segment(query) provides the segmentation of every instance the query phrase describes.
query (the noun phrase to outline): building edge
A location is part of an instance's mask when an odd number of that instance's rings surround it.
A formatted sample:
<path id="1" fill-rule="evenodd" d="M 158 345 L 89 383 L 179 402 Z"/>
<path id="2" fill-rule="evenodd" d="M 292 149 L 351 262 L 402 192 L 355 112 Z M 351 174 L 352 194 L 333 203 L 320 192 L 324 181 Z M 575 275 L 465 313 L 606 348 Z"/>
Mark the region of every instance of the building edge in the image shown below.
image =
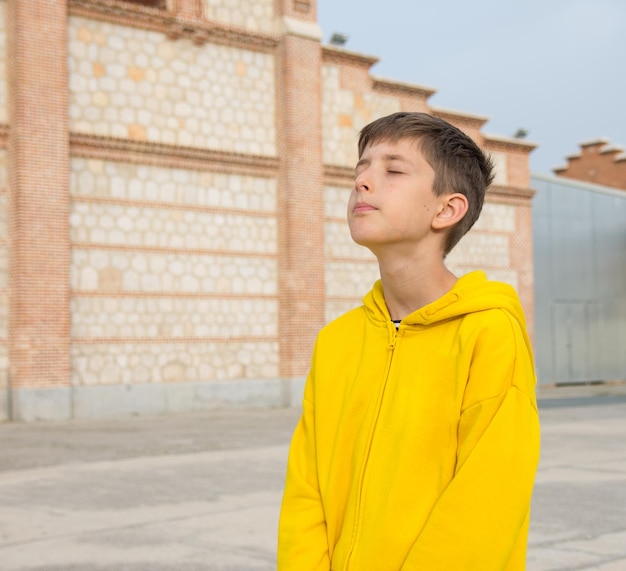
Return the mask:
<path id="1" fill-rule="evenodd" d="M 0 410 L 8 411 L 6 420 L 23 422 L 105 418 L 141 415 L 155 415 L 204 411 L 228 407 L 259 408 L 284 408 L 300 406 L 306 377 L 276 379 L 250 379 L 219 381 L 194 381 L 179 383 L 154 383 L 35 388 L 29 387 L 15 388 L 0 396 Z"/>

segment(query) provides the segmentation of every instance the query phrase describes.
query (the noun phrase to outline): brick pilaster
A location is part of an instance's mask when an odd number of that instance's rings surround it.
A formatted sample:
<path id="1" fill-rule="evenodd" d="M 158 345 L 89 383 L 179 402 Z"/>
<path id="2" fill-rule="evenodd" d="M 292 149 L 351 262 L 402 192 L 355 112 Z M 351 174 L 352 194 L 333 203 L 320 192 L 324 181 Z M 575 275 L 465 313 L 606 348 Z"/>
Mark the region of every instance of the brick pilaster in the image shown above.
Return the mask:
<path id="1" fill-rule="evenodd" d="M 510 253 L 510 263 L 512 268 L 518 272 L 518 293 L 526 316 L 527 328 L 531 341 L 534 341 L 534 327 L 535 323 L 534 312 L 534 274 L 533 251 L 532 212 L 532 204 L 530 199 L 516 207 L 516 230 L 512 237 Z"/>
<path id="2" fill-rule="evenodd" d="M 9 345 L 10 376 L 12 389 L 68 387 L 70 374 L 69 307 L 69 279 L 70 257 L 69 232 L 69 165 L 67 43 L 67 0 L 8 0 L 9 112 L 9 156 L 10 282 Z"/>
<path id="3" fill-rule="evenodd" d="M 308 369 L 315 338 L 324 321 L 325 292 L 324 269 L 324 209 L 321 120 L 321 53 L 320 38 L 316 37 L 315 10 L 314 2 L 298 2 L 283 0 L 282 5 L 282 21 L 284 29 L 277 52 L 277 111 L 279 170 L 278 191 L 279 299 L 280 374 L 287 378 L 304 376 Z"/>

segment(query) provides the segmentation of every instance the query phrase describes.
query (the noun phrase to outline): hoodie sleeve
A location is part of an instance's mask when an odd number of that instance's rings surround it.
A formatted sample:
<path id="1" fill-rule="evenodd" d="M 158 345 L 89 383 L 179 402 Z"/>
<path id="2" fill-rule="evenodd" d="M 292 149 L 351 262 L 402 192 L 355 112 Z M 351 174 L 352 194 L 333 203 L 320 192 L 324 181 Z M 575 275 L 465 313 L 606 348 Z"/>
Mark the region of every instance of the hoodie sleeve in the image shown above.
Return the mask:
<path id="1" fill-rule="evenodd" d="M 525 570 L 525 555 L 532 490 L 539 457 L 539 424 L 534 395 L 535 378 L 531 356 L 519 324 L 500 313 L 475 345 L 458 431 L 457 463 L 455 475 L 436 503 L 423 529 L 405 559 L 402 570 L 448 571 L 452 570 L 517 571 Z"/>
<path id="2" fill-rule="evenodd" d="M 306 385 L 303 403 L 303 413 L 293 436 L 290 448 L 285 488 L 280 517 L 278 543 L 278 571 L 304 570 L 309 571 L 329 571 L 330 567 L 329 551 L 325 517 L 319 490 L 315 446 L 315 427 L 313 397 L 313 373 L 310 373 Z"/>

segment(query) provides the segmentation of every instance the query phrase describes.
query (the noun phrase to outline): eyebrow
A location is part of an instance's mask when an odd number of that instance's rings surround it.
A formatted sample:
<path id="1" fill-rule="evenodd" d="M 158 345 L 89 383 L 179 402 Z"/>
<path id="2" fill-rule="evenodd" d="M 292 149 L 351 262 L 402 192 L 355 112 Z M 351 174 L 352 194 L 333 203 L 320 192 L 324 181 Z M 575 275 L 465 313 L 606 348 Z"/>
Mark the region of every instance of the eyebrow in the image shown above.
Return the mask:
<path id="1" fill-rule="evenodd" d="M 401 155 L 395 154 L 387 154 L 382 156 L 382 160 L 387 162 L 396 161 L 401 161 L 407 163 L 411 162 L 405 157 Z M 360 159 L 355 166 L 358 167 L 364 164 L 369 164 L 371 161 L 368 159 Z"/>
<path id="2" fill-rule="evenodd" d="M 409 162 L 409 160 L 405 157 L 401 155 L 393 154 L 388 154 L 383 156 L 383 160 L 388 161 L 392 161 L 396 160 L 404 162 Z"/>

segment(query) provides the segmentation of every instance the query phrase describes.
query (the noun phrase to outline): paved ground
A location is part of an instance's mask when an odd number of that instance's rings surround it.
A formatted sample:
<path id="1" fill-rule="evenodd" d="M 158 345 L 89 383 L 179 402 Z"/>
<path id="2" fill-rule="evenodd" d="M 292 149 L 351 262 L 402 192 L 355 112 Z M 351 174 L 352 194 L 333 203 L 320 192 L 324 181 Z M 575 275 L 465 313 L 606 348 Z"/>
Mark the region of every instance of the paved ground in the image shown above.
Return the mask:
<path id="1" fill-rule="evenodd" d="M 275 534 L 288 442 L 299 413 L 295 410 L 225 410 L 198 414 L 113 420 L 0 425 L 0 569 L 7 571 L 82 570 L 105 571 L 163 571 L 167 570 L 266 571 L 274 569 Z M 626 571 L 626 385 L 541 390 L 540 401 L 543 430 L 542 460 L 535 489 L 528 561 L 528 571 L 577 570 Z"/>

